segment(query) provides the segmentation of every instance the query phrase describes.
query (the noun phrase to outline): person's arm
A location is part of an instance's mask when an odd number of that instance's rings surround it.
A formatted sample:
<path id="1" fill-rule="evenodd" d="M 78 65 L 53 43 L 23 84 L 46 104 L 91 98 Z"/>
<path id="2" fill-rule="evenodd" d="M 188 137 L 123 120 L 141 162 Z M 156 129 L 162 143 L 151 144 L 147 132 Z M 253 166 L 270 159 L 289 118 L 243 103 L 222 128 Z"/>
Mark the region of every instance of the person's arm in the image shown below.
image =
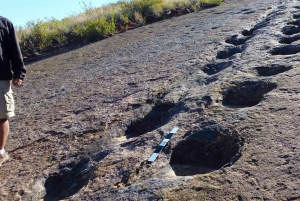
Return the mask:
<path id="1" fill-rule="evenodd" d="M 8 39 L 9 58 L 10 59 L 12 67 L 13 75 L 13 82 L 16 80 L 22 80 L 17 83 L 23 82 L 22 81 L 24 78 L 26 73 L 26 69 L 24 65 L 23 59 L 18 41 L 16 33 L 14 27 L 12 23 L 8 23 L 8 32 L 9 30 Z"/>

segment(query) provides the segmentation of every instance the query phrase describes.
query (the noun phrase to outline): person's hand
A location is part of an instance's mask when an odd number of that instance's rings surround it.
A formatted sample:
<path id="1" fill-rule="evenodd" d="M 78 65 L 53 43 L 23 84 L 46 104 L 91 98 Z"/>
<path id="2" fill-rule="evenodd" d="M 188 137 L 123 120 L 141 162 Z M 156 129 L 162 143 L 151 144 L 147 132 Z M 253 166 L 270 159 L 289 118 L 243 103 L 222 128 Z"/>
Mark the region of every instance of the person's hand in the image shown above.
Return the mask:
<path id="1" fill-rule="evenodd" d="M 15 86 L 19 87 L 19 85 L 20 87 L 22 83 L 22 79 L 16 78 L 15 77 L 12 81 L 12 85 Z"/>

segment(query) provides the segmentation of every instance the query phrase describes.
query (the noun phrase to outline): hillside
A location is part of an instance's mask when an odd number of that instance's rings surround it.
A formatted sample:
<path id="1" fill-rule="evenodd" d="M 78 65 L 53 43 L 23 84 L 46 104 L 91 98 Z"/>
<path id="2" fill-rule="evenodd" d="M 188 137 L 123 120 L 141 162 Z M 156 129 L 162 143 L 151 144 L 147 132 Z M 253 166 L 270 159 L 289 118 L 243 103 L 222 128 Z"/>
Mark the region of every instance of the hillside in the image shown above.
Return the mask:
<path id="1" fill-rule="evenodd" d="M 22 87 L 14 90 L 18 114 L 11 122 L 11 131 L 6 148 L 13 159 L 1 167 L 0 200 L 151 200 L 300 200 L 300 169 L 299 102 L 299 36 L 300 2 L 276 0 L 226 0 L 222 5 L 155 23 L 118 34 L 104 40 L 35 62 L 27 64 L 28 74 Z M 146 162 L 158 145 L 175 126 L 179 129 L 153 164 Z"/>

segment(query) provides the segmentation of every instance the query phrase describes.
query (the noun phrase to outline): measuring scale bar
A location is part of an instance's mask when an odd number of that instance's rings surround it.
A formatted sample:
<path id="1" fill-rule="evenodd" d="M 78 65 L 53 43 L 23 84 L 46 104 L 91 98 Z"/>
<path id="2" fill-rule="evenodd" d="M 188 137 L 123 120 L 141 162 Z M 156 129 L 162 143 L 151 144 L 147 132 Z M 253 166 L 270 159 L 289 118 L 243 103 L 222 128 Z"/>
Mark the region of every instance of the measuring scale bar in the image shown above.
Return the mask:
<path id="1" fill-rule="evenodd" d="M 155 161 L 159 154 L 170 140 L 174 134 L 178 131 L 179 128 L 178 127 L 174 127 L 172 130 L 166 137 L 158 146 L 154 152 L 148 160 L 148 162 L 152 162 Z"/>

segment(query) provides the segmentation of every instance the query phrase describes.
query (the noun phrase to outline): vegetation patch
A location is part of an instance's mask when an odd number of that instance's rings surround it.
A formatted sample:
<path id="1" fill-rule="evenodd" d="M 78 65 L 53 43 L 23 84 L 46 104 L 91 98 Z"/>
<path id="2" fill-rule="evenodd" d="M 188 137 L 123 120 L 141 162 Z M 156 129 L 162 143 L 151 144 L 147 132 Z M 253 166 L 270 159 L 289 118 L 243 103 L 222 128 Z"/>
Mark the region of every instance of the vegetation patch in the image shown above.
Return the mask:
<path id="1" fill-rule="evenodd" d="M 61 20 L 56 20 L 55 18 L 43 20 L 29 21 L 25 27 L 17 27 L 17 34 L 19 38 L 21 48 L 25 58 L 37 53 L 41 54 L 50 52 L 57 48 L 61 48 L 65 46 L 88 43 L 97 41 L 128 29 L 133 28 L 149 23 L 199 10 L 207 7 L 220 5 L 221 0 L 133 0 L 129 1 L 121 0 L 116 3 L 110 4 L 102 7 L 96 8 L 83 2 L 83 13 L 78 15 L 65 18 Z"/>

